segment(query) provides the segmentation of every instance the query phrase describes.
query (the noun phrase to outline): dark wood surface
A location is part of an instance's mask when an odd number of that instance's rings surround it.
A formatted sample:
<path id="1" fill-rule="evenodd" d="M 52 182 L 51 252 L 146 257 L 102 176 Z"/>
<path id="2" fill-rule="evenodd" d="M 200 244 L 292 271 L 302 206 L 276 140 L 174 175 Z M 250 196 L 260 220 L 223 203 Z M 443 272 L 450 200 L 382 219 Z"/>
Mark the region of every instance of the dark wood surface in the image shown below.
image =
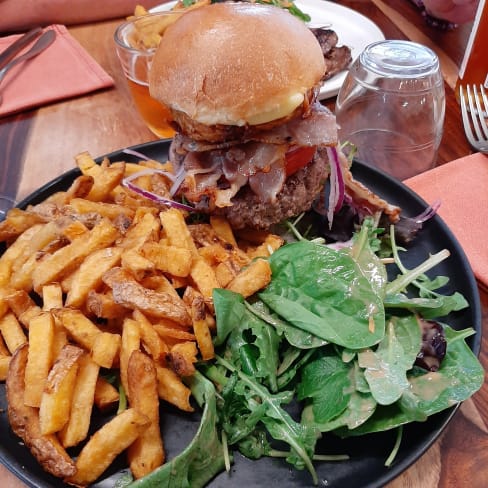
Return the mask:
<path id="1" fill-rule="evenodd" d="M 155 140 L 155 136 L 142 123 L 133 104 L 114 50 L 113 33 L 120 20 L 72 27 L 69 31 L 114 79 L 116 88 L 42 107 L 38 110 L 0 119 L 0 192 L 22 199 L 40 186 L 74 166 L 74 155 L 87 150 L 95 157 L 129 146 Z M 488 387 L 486 381 L 483 388 L 462 406 L 442 436 L 416 463 L 390 484 L 387 488 L 458 488 L 467 486 L 475 488 L 488 486 Z M 426 26 L 415 7 L 407 0 L 338 1 L 362 13 L 374 21 L 382 30 L 387 38 L 423 40 L 436 49 L 440 56 L 446 81 L 446 115 L 443 140 L 439 151 L 437 164 L 441 165 L 472 152 L 464 136 L 458 106 L 452 88 L 455 71 L 461 60 L 469 33 L 470 25 L 445 33 Z M 0 465 L 0 486 L 7 488 L 20 488 L 26 486 Z M 483 311 L 483 326 L 485 333 L 488 328 L 488 293 L 480 289 Z M 486 369 L 488 365 L 488 341 L 483 338 L 480 358 Z M 323 102 L 333 109 L 334 98 Z"/>

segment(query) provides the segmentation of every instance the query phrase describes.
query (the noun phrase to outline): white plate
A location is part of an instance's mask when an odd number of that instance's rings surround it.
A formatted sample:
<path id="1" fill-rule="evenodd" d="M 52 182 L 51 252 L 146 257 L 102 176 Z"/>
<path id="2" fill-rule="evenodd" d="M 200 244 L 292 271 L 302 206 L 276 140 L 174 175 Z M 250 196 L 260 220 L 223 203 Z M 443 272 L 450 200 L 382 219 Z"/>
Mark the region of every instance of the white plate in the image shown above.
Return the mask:
<path id="1" fill-rule="evenodd" d="M 311 17 L 310 27 L 326 26 L 337 33 L 339 40 L 338 45 L 346 45 L 350 47 L 353 60 L 363 51 L 366 46 L 373 42 L 385 39 L 384 35 L 377 25 L 369 19 L 356 11 L 329 1 L 323 0 L 297 0 L 294 4 Z M 320 91 L 319 98 L 323 99 L 336 96 L 344 80 L 347 72 L 345 71 L 338 73 L 324 83 Z M 170 2 L 155 7 L 149 11 L 153 12 L 163 11 L 171 9 L 177 2 Z"/>

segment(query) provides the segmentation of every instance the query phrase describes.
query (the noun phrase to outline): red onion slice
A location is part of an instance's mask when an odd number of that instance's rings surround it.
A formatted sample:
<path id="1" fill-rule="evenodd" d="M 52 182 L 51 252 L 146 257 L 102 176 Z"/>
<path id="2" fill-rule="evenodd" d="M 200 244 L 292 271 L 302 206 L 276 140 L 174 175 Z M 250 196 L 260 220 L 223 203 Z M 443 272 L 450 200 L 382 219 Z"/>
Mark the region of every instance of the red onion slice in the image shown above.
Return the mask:
<path id="1" fill-rule="evenodd" d="M 421 213 L 415 217 L 411 218 L 417 223 L 423 223 L 431 218 L 435 215 L 436 215 L 437 211 L 441 205 L 441 201 L 440 200 L 436 200 Z"/>
<path id="2" fill-rule="evenodd" d="M 328 147 L 326 148 L 330 167 L 330 175 L 329 179 L 330 183 L 330 188 L 328 206 L 327 217 L 329 224 L 329 228 L 331 228 L 333 223 L 334 213 L 339 211 L 344 203 L 345 189 L 344 178 L 336 146 Z"/>
<path id="3" fill-rule="evenodd" d="M 175 180 L 175 176 L 165 171 L 154 169 L 146 169 L 148 170 L 143 170 L 127 177 L 122 180 L 122 185 L 137 194 L 153 202 L 163 205 L 187 211 L 194 211 L 195 209 L 188 205 L 166 198 L 144 189 L 133 183 L 133 180 L 141 176 L 151 174 L 158 173 L 163 174 L 173 181 Z"/>

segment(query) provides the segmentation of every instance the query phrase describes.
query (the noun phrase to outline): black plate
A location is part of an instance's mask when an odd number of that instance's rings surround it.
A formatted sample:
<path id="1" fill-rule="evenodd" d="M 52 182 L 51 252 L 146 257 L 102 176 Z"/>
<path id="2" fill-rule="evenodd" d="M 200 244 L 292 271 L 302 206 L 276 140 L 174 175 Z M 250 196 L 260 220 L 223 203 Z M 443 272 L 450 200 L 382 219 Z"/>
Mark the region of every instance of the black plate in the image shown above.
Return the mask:
<path id="1" fill-rule="evenodd" d="M 392 480 L 419 458 L 438 437 L 451 419 L 457 408 L 453 408 L 433 416 L 425 423 L 410 424 L 405 427 L 402 443 L 394 464 L 389 468 L 385 468 L 384 463 L 395 442 L 395 431 L 345 440 L 328 435 L 319 444 L 318 451 L 322 453 L 348 453 L 351 460 L 334 463 L 316 463 L 320 484 L 329 488 L 351 486 L 356 488 L 379 487 Z M 438 216 L 430 220 L 407 254 L 406 266 L 411 267 L 423 261 L 428 255 L 446 248 L 451 252 L 450 258 L 436 267 L 435 274 L 450 276 L 450 282 L 445 289 L 446 293 L 461 292 L 471 305 L 467 310 L 451 314 L 445 321 L 458 330 L 473 326 L 477 333 L 467 340 L 475 354 L 479 353 L 481 338 L 481 314 L 477 285 L 463 250 L 451 232 Z M 308 472 L 298 472 L 287 465 L 283 460 L 266 458 L 258 461 L 251 461 L 237 454 L 230 474 L 222 473 L 207 486 L 216 487 L 245 486 L 249 487 L 274 486 L 284 487 L 297 486 L 312 486 Z M 28 451 L 10 429 L 6 412 L 5 387 L 3 383 L 0 387 L 0 460 L 30 487 L 60 487 L 66 485 L 43 471 Z M 359 162 L 353 164 L 353 173 L 356 178 L 385 199 L 400 206 L 406 216 L 416 216 L 425 209 L 426 203 L 403 184 Z M 199 424 L 199 414 L 187 415 L 163 405 L 161 415 L 164 441 L 168 459 L 179 453 L 190 441 Z M 19 204 L 21 208 L 38 203 L 54 192 L 65 190 L 79 173 L 78 169 L 73 169 L 44 186 Z M 154 159 L 165 160 L 168 148 L 168 141 L 157 141 L 132 148 Z M 105 479 L 97 483 L 96 487 L 113 487 L 121 469 L 125 466 L 124 459 L 118 459 L 105 475 Z M 134 161 L 138 159 L 118 151 L 107 156 L 112 161 L 121 160 Z"/>

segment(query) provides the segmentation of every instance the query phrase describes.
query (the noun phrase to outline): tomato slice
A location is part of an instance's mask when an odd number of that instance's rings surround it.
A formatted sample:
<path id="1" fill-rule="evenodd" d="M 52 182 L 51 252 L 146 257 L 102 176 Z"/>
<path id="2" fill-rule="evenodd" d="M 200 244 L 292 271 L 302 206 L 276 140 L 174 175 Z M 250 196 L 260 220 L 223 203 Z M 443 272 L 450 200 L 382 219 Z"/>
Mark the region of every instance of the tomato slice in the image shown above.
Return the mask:
<path id="1" fill-rule="evenodd" d="M 288 176 L 292 175 L 305 166 L 310 162 L 315 154 L 316 150 L 316 146 L 302 146 L 291 149 L 287 152 L 285 156 L 286 174 Z"/>

